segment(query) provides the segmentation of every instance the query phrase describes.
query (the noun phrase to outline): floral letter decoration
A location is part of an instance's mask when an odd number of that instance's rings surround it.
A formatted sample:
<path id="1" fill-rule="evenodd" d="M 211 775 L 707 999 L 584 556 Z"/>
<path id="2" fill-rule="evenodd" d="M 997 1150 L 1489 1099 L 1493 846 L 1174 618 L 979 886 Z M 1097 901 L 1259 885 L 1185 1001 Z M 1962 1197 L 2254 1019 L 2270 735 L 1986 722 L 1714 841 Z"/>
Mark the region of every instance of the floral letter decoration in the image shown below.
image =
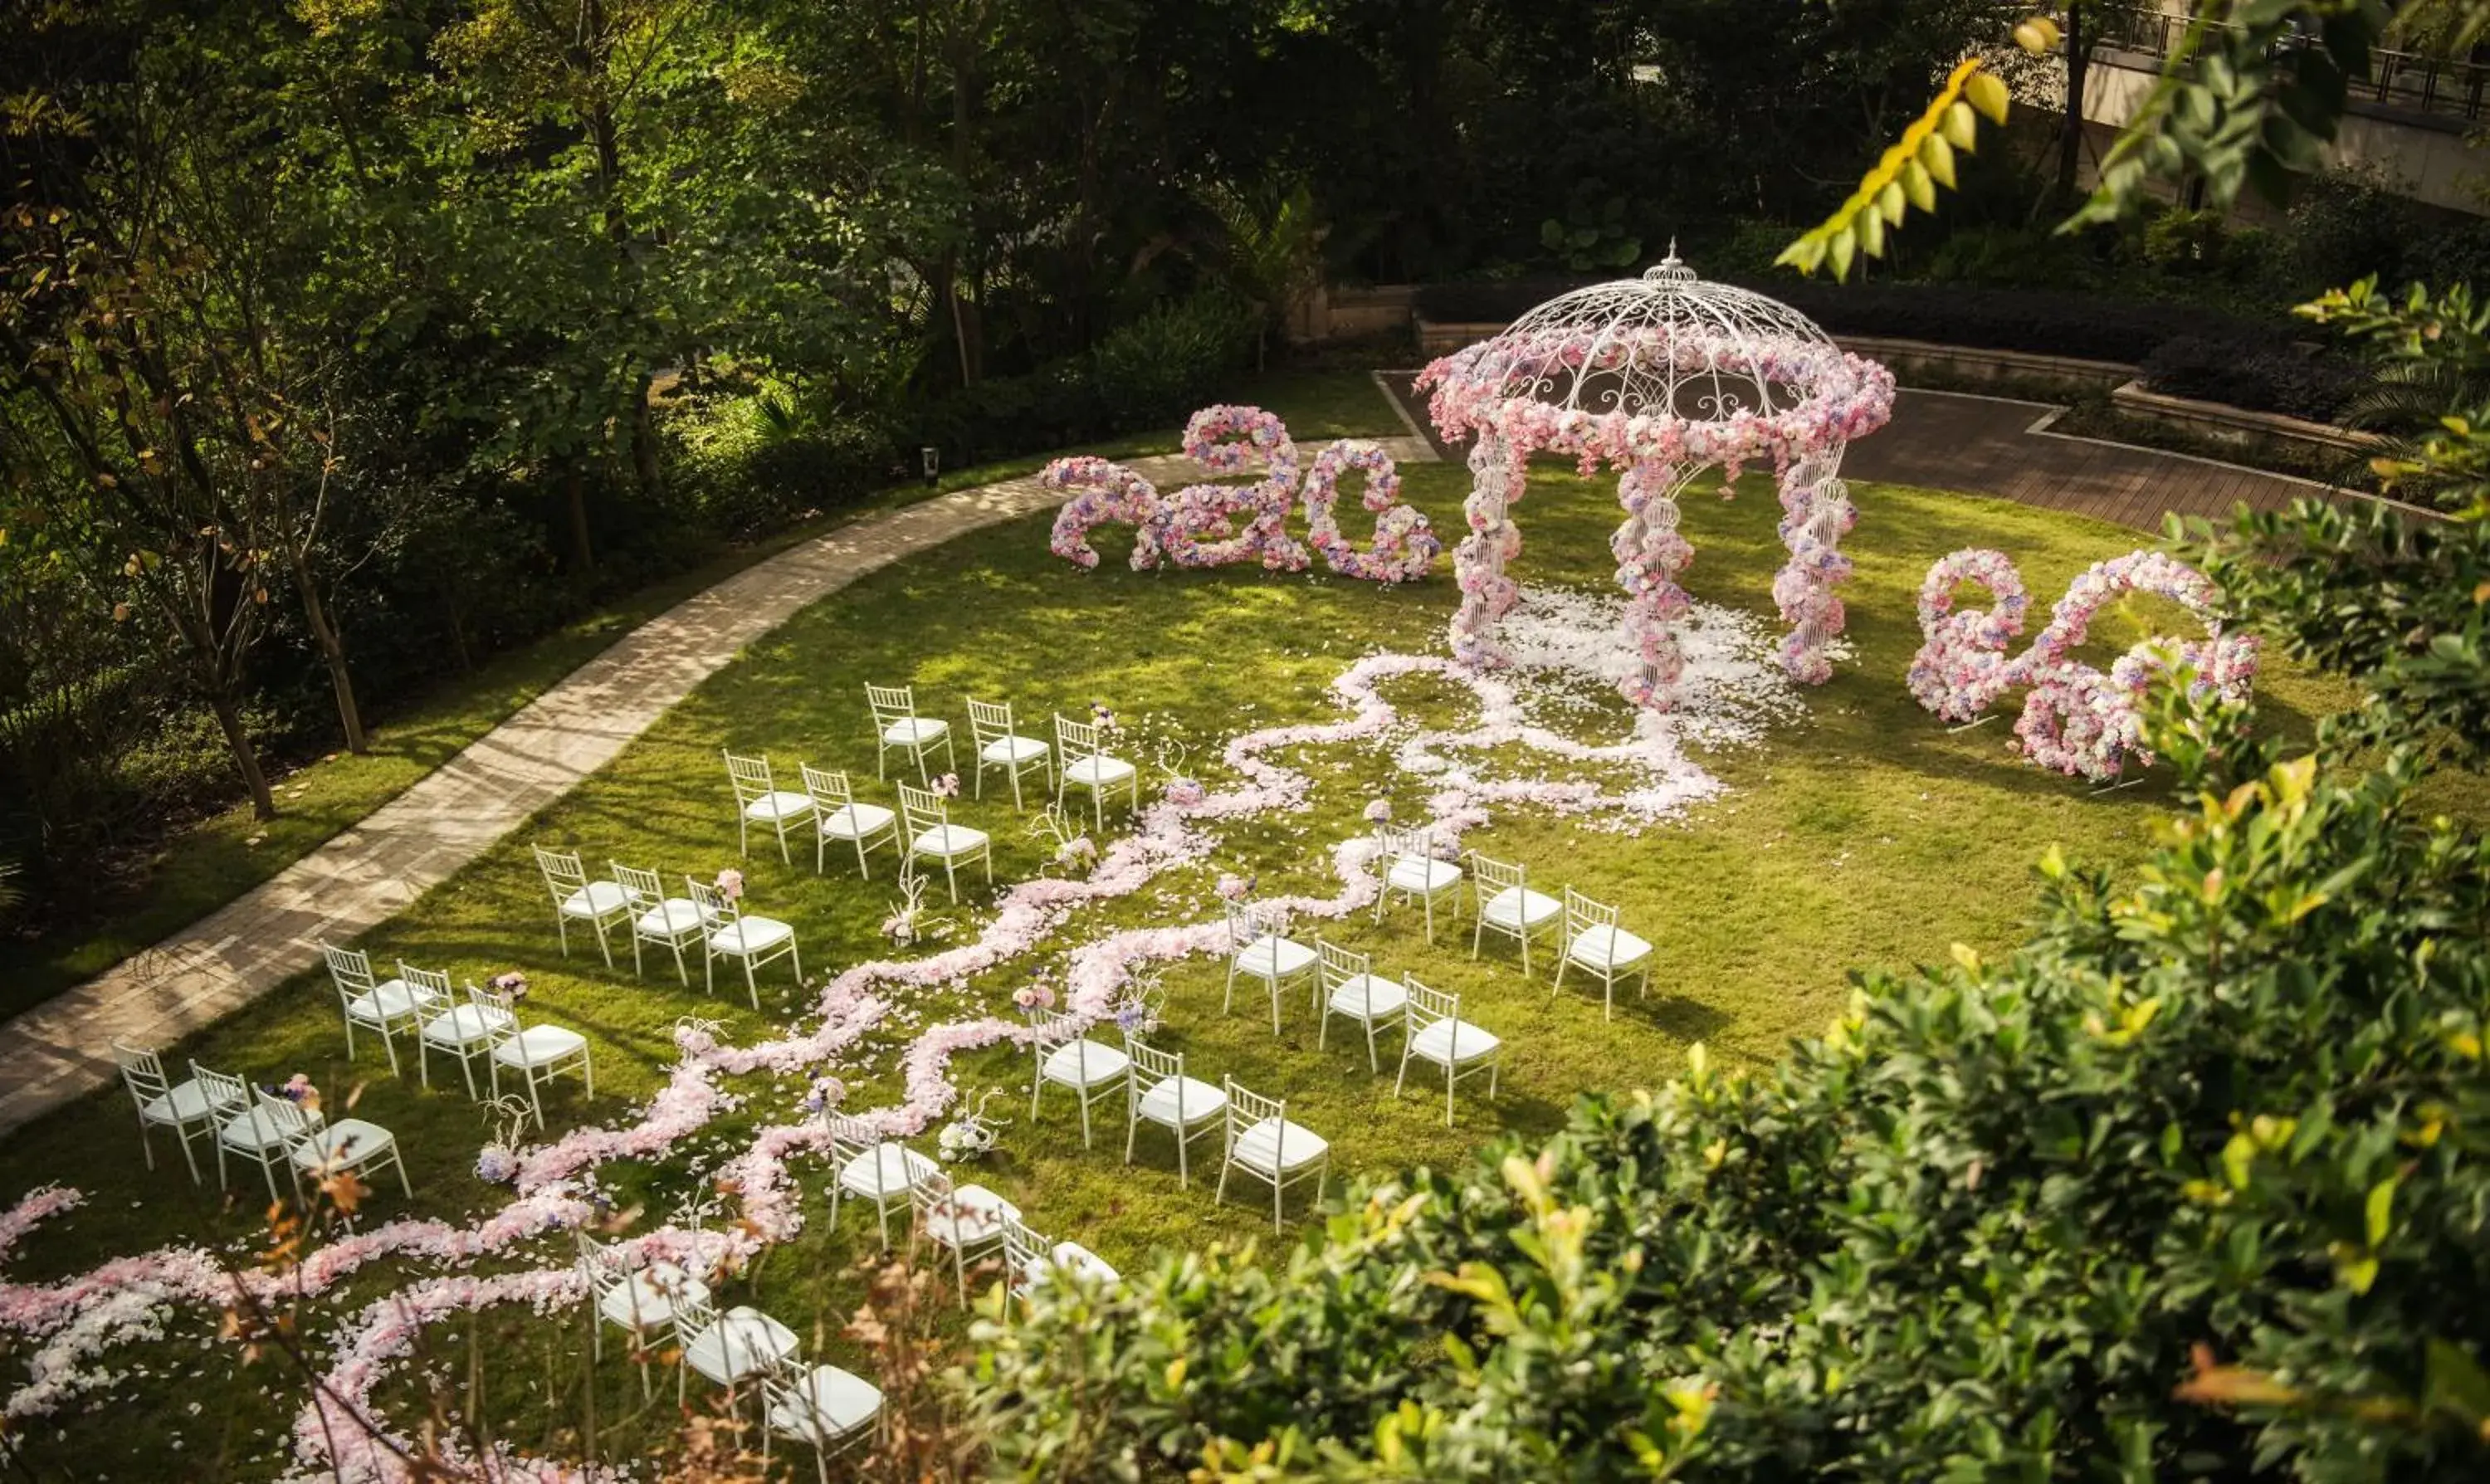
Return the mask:
<path id="1" fill-rule="evenodd" d="M 1133 470 L 1091 456 L 1071 457 L 1051 462 L 1040 476 L 1043 486 L 1068 495 L 1052 531 L 1051 550 L 1078 566 L 1093 569 L 1101 561 L 1087 535 L 1100 525 L 1130 524 L 1137 529 L 1130 566 L 1138 571 L 1172 565 L 1203 567 L 1252 562 L 1269 570 L 1301 571 L 1310 564 L 1307 548 L 1288 534 L 1287 523 L 1299 492 L 1299 451 L 1279 418 L 1261 409 L 1219 404 L 1195 413 L 1183 439 L 1186 455 L 1217 474 L 1241 474 L 1259 464 L 1266 477 L 1253 485 L 1196 483 L 1165 496 Z M 1404 583 L 1425 576 L 1442 547 L 1422 511 L 1399 504 L 1400 481 L 1393 459 L 1378 444 L 1345 439 L 1324 450 L 1303 481 L 1311 542 L 1336 573 L 1363 580 Z M 1351 469 L 1366 475 L 1365 506 L 1378 516 L 1374 541 L 1361 553 L 1343 539 L 1334 515 L 1339 479 Z"/>
<path id="2" fill-rule="evenodd" d="M 2099 781 L 2115 780 L 2130 758 L 2150 766 L 2151 754 L 2141 745 L 2143 698 L 2152 681 L 2177 660 L 2194 671 L 2193 692 L 2244 700 L 2258 665 L 2254 636 L 2221 630 L 2213 585 L 2200 572 L 2162 553 L 2141 550 L 2096 565 L 2078 577 L 2053 610 L 2050 623 L 2022 655 L 2008 655 L 2008 643 L 2022 632 L 2029 597 L 2012 562 L 1997 551 L 1965 548 L 1939 560 L 1925 578 L 1918 604 L 1924 642 L 1909 670 L 1907 687 L 1923 707 L 1949 721 L 1968 723 L 2012 687 L 2031 687 L 2014 729 L 2017 748 L 2035 764 Z M 2147 639 L 2117 659 L 2107 675 L 2068 658 L 2088 637 L 2090 622 L 2102 605 L 2128 592 L 2150 593 L 2178 602 L 2205 623 L 2204 640 Z M 1992 609 L 1954 609 L 1955 590 L 1966 582 L 1987 589 L 1995 601 Z"/>

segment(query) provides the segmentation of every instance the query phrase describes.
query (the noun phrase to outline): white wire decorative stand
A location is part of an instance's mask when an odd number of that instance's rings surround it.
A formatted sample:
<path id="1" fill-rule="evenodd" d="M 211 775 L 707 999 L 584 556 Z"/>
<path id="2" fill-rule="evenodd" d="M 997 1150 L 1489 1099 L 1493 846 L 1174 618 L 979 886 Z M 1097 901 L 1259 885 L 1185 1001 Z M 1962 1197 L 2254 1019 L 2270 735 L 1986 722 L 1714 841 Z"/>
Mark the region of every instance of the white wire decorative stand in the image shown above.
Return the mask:
<path id="1" fill-rule="evenodd" d="M 1810 684 L 1830 677 L 1828 647 L 1845 618 L 1833 589 L 1850 573 L 1838 542 L 1856 518 L 1838 471 L 1848 441 L 1881 426 L 1890 415 L 1894 377 L 1880 364 L 1844 353 L 1805 315 L 1759 293 L 1703 279 L 1671 252 L 1639 277 L 1579 288 L 1535 307 L 1496 336 L 1434 362 L 1420 376 L 1436 428 L 1448 442 L 1470 438 L 1473 490 L 1465 509 L 1471 533 L 1455 553 L 1463 600 L 1451 628 L 1456 657 L 1480 666 L 1505 663 L 1492 626 L 1518 602 L 1519 585 L 1504 570 L 1521 546 L 1508 509 L 1523 494 L 1530 453 L 1570 453 L 1584 472 L 1614 467 L 1628 518 L 1611 539 L 1642 664 L 1620 687 L 1636 704 L 1663 711 L 1672 705 L 1683 662 L 1672 625 L 1691 607 L 1677 577 L 1694 555 L 1679 528 L 1677 497 L 1698 474 L 1719 467 L 1727 482 L 1749 464 L 1771 464 L 1786 512 L 1781 531 L 1791 556 L 1775 580 L 1774 598 L 1791 630 L 1781 649 L 1784 668 Z"/>

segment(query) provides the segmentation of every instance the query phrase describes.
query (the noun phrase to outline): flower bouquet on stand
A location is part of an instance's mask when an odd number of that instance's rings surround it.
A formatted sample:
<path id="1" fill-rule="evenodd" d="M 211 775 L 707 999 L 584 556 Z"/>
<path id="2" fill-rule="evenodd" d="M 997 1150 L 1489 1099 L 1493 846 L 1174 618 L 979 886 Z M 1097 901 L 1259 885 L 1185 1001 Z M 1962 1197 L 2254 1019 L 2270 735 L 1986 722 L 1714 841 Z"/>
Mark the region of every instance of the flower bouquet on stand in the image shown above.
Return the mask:
<path id="1" fill-rule="evenodd" d="M 479 1151 L 475 1169 L 478 1178 L 489 1184 L 508 1184 L 515 1180 L 522 1166 L 519 1151 L 521 1136 L 535 1116 L 527 1100 L 515 1095 L 505 1095 L 488 1103 L 485 1110 L 496 1125 L 493 1137 Z"/>
<path id="2" fill-rule="evenodd" d="M 319 1115 L 321 1108 L 321 1093 L 304 1073 L 297 1072 L 282 1083 L 267 1086 L 265 1091 L 271 1094 L 295 1104 L 310 1115 Z"/>
<path id="3" fill-rule="evenodd" d="M 1031 825 L 1031 832 L 1052 838 L 1055 843 L 1050 868 L 1059 868 L 1067 873 L 1086 872 L 1095 866 L 1099 858 L 1098 848 L 1086 831 L 1076 826 L 1058 803 L 1049 803 Z"/>
<path id="4" fill-rule="evenodd" d="M 981 1097 L 975 1110 L 963 1115 L 941 1127 L 937 1140 L 938 1151 L 943 1162 L 953 1164 L 974 1162 L 981 1159 L 996 1147 L 1000 1129 L 1008 1120 L 988 1119 L 983 1110 L 1000 1091 L 989 1089 Z"/>
<path id="5" fill-rule="evenodd" d="M 493 976 L 488 981 L 489 987 L 496 992 L 505 995 L 515 1004 L 525 999 L 530 991 L 530 982 L 523 973 L 516 971 L 508 971 Z"/>
<path id="6" fill-rule="evenodd" d="M 881 925 L 881 933 L 896 946 L 905 948 L 923 941 L 947 936 L 952 924 L 927 911 L 924 903 L 927 887 L 926 879 L 910 862 L 902 866 L 899 882 L 902 897 L 891 903 L 891 911 Z"/>

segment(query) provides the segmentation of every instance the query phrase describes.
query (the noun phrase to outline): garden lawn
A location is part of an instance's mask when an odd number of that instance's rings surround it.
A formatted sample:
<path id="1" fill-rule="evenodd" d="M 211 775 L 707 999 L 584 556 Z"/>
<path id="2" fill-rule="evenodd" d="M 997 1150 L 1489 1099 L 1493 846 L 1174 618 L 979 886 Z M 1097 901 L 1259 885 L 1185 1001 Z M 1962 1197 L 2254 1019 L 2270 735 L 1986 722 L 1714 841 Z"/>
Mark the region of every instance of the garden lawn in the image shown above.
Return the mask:
<path id="1" fill-rule="evenodd" d="M 760 560 L 853 521 L 937 494 L 1036 472 L 1056 453 L 995 462 L 942 474 L 934 487 L 901 485 L 725 554 L 483 664 L 472 674 L 448 678 L 438 690 L 402 714 L 366 696 L 373 719 L 369 750 L 360 757 L 340 751 L 275 779 L 276 820 L 255 820 L 246 802 L 224 810 L 168 839 L 134 880 L 112 883 L 109 897 L 35 935 L 0 934 L 0 1019 L 20 1013 L 104 971 L 234 900 L 376 810 L 639 625 Z M 1407 431 L 1366 371 L 1290 370 L 1274 372 L 1239 393 L 1280 411 L 1304 437 L 1398 436 Z M 1113 458 L 1174 451 L 1181 430 L 1168 427 L 1084 449 Z"/>
<path id="2" fill-rule="evenodd" d="M 2106 793 L 2026 766 L 2007 751 L 2007 721 L 1950 733 L 1904 693 L 1919 579 L 1935 557 L 1967 543 L 2005 549 L 2044 602 L 2088 564 L 2137 545 L 2134 534 L 1998 502 L 1865 484 L 1847 599 L 1852 655 L 1757 746 L 1696 753 L 1727 794 L 1639 836 L 1525 813 L 1503 814 L 1464 844 L 1527 865 L 1540 890 L 1578 886 L 1658 945 L 1653 995 L 1604 1023 L 1595 995 L 1522 977 L 1508 946 L 1470 961 L 1468 922 L 1426 944 L 1415 910 L 1299 923 L 1462 998 L 1462 1013 L 1506 1038 L 1500 1095 L 1466 1082 L 1448 1129 L 1440 1082 L 1393 1095 L 1397 1033 L 1378 1075 L 1346 1021 L 1324 1048 L 1302 992 L 1273 1039 L 1267 1002 L 1245 990 L 1223 1017 L 1219 962 L 1193 959 L 1171 970 L 1163 1043 L 1187 1054 L 1190 1073 L 1288 1098 L 1288 1117 L 1332 1139 L 1333 1179 L 1457 1160 L 1500 1129 L 1544 1135 L 1578 1091 L 1649 1086 L 1677 1072 L 1692 1043 L 1750 1063 L 1822 1027 L 1847 1000 L 1851 968 L 1939 960 L 1958 942 L 1992 954 L 2017 942 L 2037 893 L 2032 862 L 2052 842 L 2079 862 L 2130 863 L 2170 797 L 2163 777 Z M 718 749 L 767 753 L 789 783 L 798 760 L 846 769 L 878 800 L 865 683 L 912 682 L 922 710 L 963 722 L 966 696 L 1015 702 L 1026 734 L 1107 701 L 1143 742 L 1190 738 L 1188 770 L 1220 788 L 1219 741 L 1257 726 L 1340 717 L 1326 685 L 1353 656 L 1376 647 L 1434 655 L 1456 597 L 1448 567 L 1407 590 L 1242 568 L 1137 575 L 1121 566 L 1122 532 L 1101 533 L 1106 564 L 1085 574 L 1047 554 L 1044 517 L 990 529 L 874 575 L 810 608 L 697 689 L 609 767 L 365 942 L 375 958 L 445 967 L 463 981 L 518 967 L 536 982 L 526 1016 L 574 1026 L 594 1040 L 598 1096 L 566 1084 L 549 1105 L 555 1130 L 621 1120 L 660 1083 L 679 1016 L 713 1017 L 730 1040 L 754 1041 L 796 1021 L 806 1005 L 784 963 L 766 972 L 759 1013 L 723 978 L 714 998 L 675 982 L 672 963 L 607 973 L 585 934 L 560 958 L 530 841 L 704 878 L 735 860 L 735 820 Z M 974 1177 L 1018 1202 L 1033 1229 L 1081 1241 L 1128 1270 L 1179 1246 L 1271 1239 L 1267 1191 L 1214 1208 L 1217 1142 L 1198 1146 L 1192 1188 L 1180 1190 L 1166 1135 L 1145 1133 L 1136 1166 L 1123 1165 L 1121 1101 L 1105 1104 L 1089 1149 L 1060 1090 L 1029 1119 L 1027 1054 L 992 1049 L 952 1063 L 968 1100 L 1000 1088 L 1001 1149 Z M 28 1459 L 94 1478 L 265 1476 L 303 1388 L 276 1357 L 244 1368 L 203 1316 L 184 1316 L 162 1340 L 113 1352 L 111 1368 L 144 1367 L 27 1436 Z M 421 1372 L 443 1377 L 454 1405 L 516 1444 L 581 1454 L 593 1409 L 599 1456 L 644 1454 L 671 1430 L 666 1394 L 649 1409 L 614 1348 L 592 1369 L 585 1326 L 507 1312 L 443 1326 L 380 1394 L 409 1426 L 422 1414 Z M 0 1203 L 55 1179 L 86 1188 L 90 1204 L 28 1237 L 6 1275 L 48 1278 L 171 1240 L 216 1240 L 246 1262 L 261 1227 L 246 1172 L 232 1209 L 196 1198 L 163 1139 L 154 1177 L 142 1169 L 126 1099 L 97 1095 L 17 1133 L 0 1156 Z M 471 1172 L 486 1120 L 436 1063 L 435 1091 L 388 1073 L 373 1046 L 349 1066 L 326 980 L 303 976 L 178 1052 L 270 1082 L 299 1070 L 397 1134 L 418 1186 L 414 1205 L 384 1191 L 367 1214 L 476 1217 L 502 1196 Z M 1261 894 L 1334 894 L 1328 846 L 1363 830 L 1360 809 L 1377 796 L 1418 814 L 1423 783 L 1390 776 L 1383 747 L 1362 743 L 1279 753 L 1315 779 L 1310 809 L 1220 828 L 1213 859 L 1071 918 L 1060 947 L 1122 927 L 1206 919 L 1220 870 L 1259 875 Z M 721 1290 L 793 1324 L 813 1354 L 866 1365 L 839 1329 L 861 1292 L 854 1264 L 873 1249 L 871 1214 L 851 1208 L 833 1231 L 815 1163 L 803 1165 L 807 1228 Z M 795 922 L 812 978 L 887 952 L 877 930 L 895 894 L 887 853 L 859 883 L 853 859 L 783 864 L 765 835 L 745 861 L 752 909 Z M 1615 484 L 1541 467 L 1520 507 L 1524 583 L 1606 589 Z M 1770 618 L 1779 509 L 1763 480 L 1732 503 L 1688 498 L 1694 597 Z M 657 1164 L 608 1167 L 603 1182 L 648 1222 L 713 1193 L 706 1177 L 762 1124 L 794 1119 L 800 1083 L 755 1076 L 730 1084 L 749 1100 Z M 855 1110 L 896 1099 L 898 1054 L 925 1025 L 1007 1009 L 1026 961 L 915 1002 L 840 1068 Z M 994 786 L 953 817 L 994 832 L 999 883 L 1038 874 L 1052 847 Z M 2347 699 L 2336 686 L 2272 667 L 2260 692 L 2269 725 L 2298 733 Z M 314 1354 L 357 1305 L 427 1269 L 383 1263 L 306 1314 Z M 1408 494 L 1444 531 L 1458 531 L 1465 471 L 1433 464 L 1406 470 Z M 1404 717 L 1443 725 L 1468 703 L 1439 679 L 1386 682 Z M 2148 602 L 2105 612 L 2095 658 L 2172 617 Z M 1578 736 L 1613 739 L 1631 718 L 1612 695 L 1576 724 Z M 567 1263 L 565 1236 L 481 1269 Z M 943 916 L 973 933 L 988 896 L 981 884 Z"/>

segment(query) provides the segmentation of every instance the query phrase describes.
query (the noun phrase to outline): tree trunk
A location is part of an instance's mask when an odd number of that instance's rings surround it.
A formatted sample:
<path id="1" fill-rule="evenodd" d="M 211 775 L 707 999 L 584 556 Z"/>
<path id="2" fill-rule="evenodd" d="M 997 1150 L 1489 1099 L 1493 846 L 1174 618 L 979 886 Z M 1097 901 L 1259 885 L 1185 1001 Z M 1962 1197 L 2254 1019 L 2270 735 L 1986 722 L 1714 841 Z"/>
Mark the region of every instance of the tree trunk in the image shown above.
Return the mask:
<path id="1" fill-rule="evenodd" d="M 2066 97 L 2061 125 L 2057 164 L 2056 192 L 2062 201 L 2074 195 L 2084 125 L 2083 108 L 2085 87 L 2088 78 L 2090 39 L 2084 34 L 2082 0 L 2068 0 L 2063 39 L 2066 73 Z"/>
<path id="2" fill-rule="evenodd" d="M 654 506 L 662 496 L 662 475 L 659 453 L 659 442 L 649 398 L 654 375 L 645 370 L 640 375 L 634 393 L 631 422 L 631 450 L 634 474 L 642 495 Z"/>
<path id="3" fill-rule="evenodd" d="M 572 547 L 572 564 L 575 570 L 583 572 L 594 570 L 594 555 L 592 543 L 585 486 L 576 459 L 565 462 L 563 479 Z"/>
<path id="4" fill-rule="evenodd" d="M 295 567 L 296 584 L 307 626 L 319 649 L 331 680 L 347 750 L 358 755 L 368 752 L 368 743 L 350 674 L 341 634 L 327 612 L 316 584 L 299 560 Z"/>
<path id="5" fill-rule="evenodd" d="M 254 818 L 263 821 L 274 819 L 276 815 L 271 788 L 243 724 L 238 699 L 229 692 L 220 692 L 211 700 L 212 709 L 226 739 L 231 756 L 250 797 Z"/>

